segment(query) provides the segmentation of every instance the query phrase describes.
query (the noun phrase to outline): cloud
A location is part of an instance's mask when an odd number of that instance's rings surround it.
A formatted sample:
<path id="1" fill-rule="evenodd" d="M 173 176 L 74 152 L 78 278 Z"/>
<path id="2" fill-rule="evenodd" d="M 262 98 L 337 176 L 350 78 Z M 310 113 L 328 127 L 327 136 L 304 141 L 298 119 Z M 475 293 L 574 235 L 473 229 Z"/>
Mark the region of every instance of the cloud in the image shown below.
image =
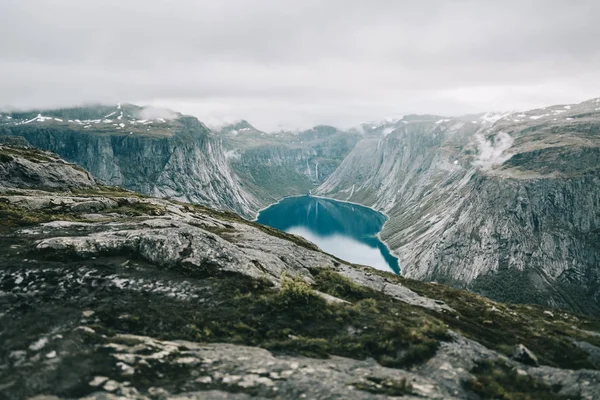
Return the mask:
<path id="1" fill-rule="evenodd" d="M 530 108 L 556 103 L 577 102 L 600 94 L 600 49 L 595 42 L 600 32 L 595 16 L 600 15 L 600 2 L 589 0 L 570 2 L 555 0 L 507 0 L 502 2 L 426 0 L 420 1 L 381 0 L 376 3 L 358 0 L 252 0 L 192 1 L 142 0 L 87 2 L 76 0 L 3 0 L 0 4 L 0 37 L 11 39 L 0 41 L 0 108 L 54 107 L 86 102 L 134 102 L 166 107 L 198 116 L 201 120 L 246 119 L 264 131 L 282 127 L 304 127 L 320 123 L 348 126 L 393 115 L 416 113 L 448 114 Z"/>
<path id="2" fill-rule="evenodd" d="M 150 106 L 146 106 L 139 111 L 138 116 L 141 119 L 152 120 L 161 118 L 167 120 L 177 119 L 180 115 L 172 110 Z"/>
<path id="3" fill-rule="evenodd" d="M 508 133 L 500 132 L 488 140 L 482 135 L 477 135 L 476 138 L 478 150 L 477 159 L 472 163 L 476 166 L 486 169 L 496 165 L 500 165 L 512 157 L 512 154 L 507 154 L 506 151 L 512 147 L 514 140 Z"/>

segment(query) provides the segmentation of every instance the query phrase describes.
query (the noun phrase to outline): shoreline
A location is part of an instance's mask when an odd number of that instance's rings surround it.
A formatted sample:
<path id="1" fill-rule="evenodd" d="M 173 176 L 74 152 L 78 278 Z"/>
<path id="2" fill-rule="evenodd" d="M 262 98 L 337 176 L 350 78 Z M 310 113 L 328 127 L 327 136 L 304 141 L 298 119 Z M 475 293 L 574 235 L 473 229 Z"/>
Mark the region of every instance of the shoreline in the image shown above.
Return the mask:
<path id="1" fill-rule="evenodd" d="M 333 198 L 318 195 L 314 195 L 309 193 L 309 194 L 285 196 L 277 201 L 266 206 L 260 209 L 256 212 L 256 216 L 250 221 L 257 222 L 259 214 L 263 211 L 275 205 L 288 198 L 306 197 L 305 196 L 318 198 L 342 203 L 346 203 L 363 207 L 368 208 L 375 212 L 379 213 L 385 217 L 385 221 L 382 226 L 379 232 L 375 235 L 380 242 L 383 243 L 391 255 L 395 257 L 398 261 L 400 260 L 398 256 L 390 247 L 388 243 L 381 238 L 381 233 L 390 219 L 389 215 L 382 211 L 376 209 L 370 206 L 346 200 L 340 200 Z M 402 276 L 402 268 L 399 263 L 398 267 L 400 271 L 399 276 Z"/>

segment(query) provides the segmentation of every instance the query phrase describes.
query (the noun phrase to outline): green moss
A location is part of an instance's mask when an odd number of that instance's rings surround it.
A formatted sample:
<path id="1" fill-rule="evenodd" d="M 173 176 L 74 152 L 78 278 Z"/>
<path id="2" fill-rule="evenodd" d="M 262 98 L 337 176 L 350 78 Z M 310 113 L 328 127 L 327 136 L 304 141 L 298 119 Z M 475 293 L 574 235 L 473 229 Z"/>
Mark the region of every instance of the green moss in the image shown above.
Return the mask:
<path id="1" fill-rule="evenodd" d="M 550 386 L 527 375 L 521 375 L 513 368 L 501 360 L 483 361 L 478 363 L 471 372 L 476 376 L 464 384 L 466 389 L 476 393 L 480 398 L 485 399 L 518 400 L 532 400 L 536 399 L 551 400 L 576 400 L 581 398 L 580 396 L 566 395 L 560 395 L 558 392 L 563 388 L 559 385 L 554 385 Z"/>
<path id="2" fill-rule="evenodd" d="M 0 227 L 16 227 L 29 226 L 56 220 L 71 221 L 80 221 L 82 220 L 72 213 L 66 213 L 59 211 L 49 209 L 43 210 L 30 210 L 10 204 L 6 199 L 0 198 Z"/>
<path id="3" fill-rule="evenodd" d="M 4 158 L 11 157 L 18 157 L 23 158 L 36 163 L 51 162 L 55 162 L 57 158 L 49 156 L 49 155 L 39 150 L 34 148 L 18 147 L 2 147 L 1 152 Z"/>
<path id="4" fill-rule="evenodd" d="M 585 368 L 596 369 L 600 367 L 588 358 L 588 354 L 573 343 L 572 338 L 600 346 L 600 338 L 583 330 L 600 332 L 600 321 L 590 317 L 577 316 L 558 310 L 550 310 L 555 317 L 543 313 L 549 309 L 534 305 L 514 305 L 498 303 L 473 293 L 463 290 L 454 289 L 444 285 L 411 280 L 383 272 L 373 271 L 403 285 L 426 297 L 443 301 L 456 311 L 456 313 L 445 313 L 429 312 L 445 322 L 449 328 L 459 332 L 500 353 L 510 356 L 515 345 L 522 344 L 535 353 L 541 364 L 562 368 L 577 369 Z"/>
<path id="5" fill-rule="evenodd" d="M 311 273 L 315 276 L 316 289 L 342 299 L 349 301 L 359 301 L 368 298 L 372 295 L 372 291 L 356 284 L 347 278 L 328 269 L 319 268 L 321 269 L 311 269 Z"/>
<path id="6" fill-rule="evenodd" d="M 13 161 L 13 157 L 11 155 L 3 153 L 0 153 L 0 163 L 7 163 Z"/>
<path id="7" fill-rule="evenodd" d="M 194 304 L 167 299 L 157 302 L 140 301 L 132 318 L 122 319 L 115 317 L 123 313 L 131 313 L 131 305 L 123 306 L 121 302 L 112 302 L 96 312 L 105 325 L 116 332 L 140 334 L 172 340 L 177 339 L 211 342 L 226 342 L 263 347 L 275 352 L 322 358 L 335 355 L 358 359 L 373 358 L 383 365 L 391 367 L 408 367 L 425 361 L 435 354 L 441 340 L 449 340 L 444 325 L 418 308 L 386 298 L 374 291 L 365 291 L 363 299 L 352 303 L 329 303 L 306 283 L 298 279 L 285 278 L 280 289 L 272 288 L 268 281 L 234 275 L 206 279 L 207 299 Z M 320 278 L 321 288 L 338 286 L 344 280 L 334 275 L 326 275 L 336 282 L 326 283 L 325 275 Z M 344 292 L 349 288 L 337 288 Z"/>

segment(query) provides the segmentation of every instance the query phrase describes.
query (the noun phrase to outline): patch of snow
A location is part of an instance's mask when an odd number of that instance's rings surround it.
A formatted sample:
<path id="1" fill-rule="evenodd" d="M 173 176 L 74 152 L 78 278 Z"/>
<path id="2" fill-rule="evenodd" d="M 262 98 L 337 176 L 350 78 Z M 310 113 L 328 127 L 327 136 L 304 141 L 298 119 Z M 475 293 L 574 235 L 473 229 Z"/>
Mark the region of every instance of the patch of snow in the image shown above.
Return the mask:
<path id="1" fill-rule="evenodd" d="M 167 122 L 166 121 L 166 120 L 162 118 L 158 118 L 157 120 L 163 123 Z M 250 129 L 248 128 L 243 128 L 246 129 Z"/>
<path id="2" fill-rule="evenodd" d="M 92 125 L 88 125 L 84 126 L 84 128 L 90 128 L 91 126 Z"/>
<path id="3" fill-rule="evenodd" d="M 35 118 L 28 120 L 22 123 L 27 124 L 35 121 L 39 122 L 43 122 L 47 120 L 54 119 L 51 117 L 45 117 L 40 114 L 38 114 Z"/>
<path id="4" fill-rule="evenodd" d="M 110 123 L 113 121 L 109 119 L 105 119 L 101 122 L 106 123 Z"/>
<path id="5" fill-rule="evenodd" d="M 120 115 L 116 118 L 119 120 L 121 120 L 123 116 L 123 112 L 120 112 Z"/>
<path id="6" fill-rule="evenodd" d="M 121 109 L 121 104 L 119 103 L 117 103 L 117 109 Z"/>
<path id="7" fill-rule="evenodd" d="M 563 113 L 568 111 L 566 110 L 553 110 L 551 111 L 555 114 L 558 114 Z"/>
<path id="8" fill-rule="evenodd" d="M 569 105 L 567 105 L 563 107 L 567 110 L 570 110 L 571 108 L 571 106 Z"/>
<path id="9" fill-rule="evenodd" d="M 504 114 L 497 114 L 491 113 L 487 113 L 481 117 L 479 118 L 485 122 L 492 123 L 494 123 L 503 118 L 509 115 L 508 113 Z"/>
<path id="10" fill-rule="evenodd" d="M 54 120 L 59 122 L 63 122 L 63 119 L 58 118 L 54 118 Z"/>
<path id="11" fill-rule="evenodd" d="M 405 124 L 408 124 L 408 122 L 403 120 L 402 122 Z"/>
<path id="12" fill-rule="evenodd" d="M 117 111 L 114 111 L 110 113 L 109 114 L 104 116 L 103 118 L 108 118 L 117 113 L 115 112 Z"/>
<path id="13" fill-rule="evenodd" d="M 441 123 L 451 121 L 448 119 L 441 119 L 437 121 L 436 120 L 435 124 L 439 124 Z"/>
<path id="14" fill-rule="evenodd" d="M 119 125 L 122 129 L 123 127 L 124 129 L 125 125 L 124 123 L 120 123 Z"/>
<path id="15" fill-rule="evenodd" d="M 565 119 L 567 120 L 572 120 L 574 119 L 569 117 L 567 118 Z"/>
<path id="16" fill-rule="evenodd" d="M 456 160 L 452 163 L 455 165 L 459 164 L 458 163 L 458 160 Z"/>

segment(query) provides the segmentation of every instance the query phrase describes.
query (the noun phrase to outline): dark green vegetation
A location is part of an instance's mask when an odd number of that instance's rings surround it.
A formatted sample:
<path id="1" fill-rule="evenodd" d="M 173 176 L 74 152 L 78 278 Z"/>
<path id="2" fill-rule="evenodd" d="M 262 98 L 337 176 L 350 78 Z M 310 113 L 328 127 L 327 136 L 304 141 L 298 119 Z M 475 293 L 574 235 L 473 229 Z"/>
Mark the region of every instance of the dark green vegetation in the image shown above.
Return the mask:
<path id="1" fill-rule="evenodd" d="M 587 368 L 599 370 L 600 366 L 588 358 L 587 353 L 574 344 L 573 340 L 581 340 L 600 347 L 600 337 L 586 331 L 600 331 L 600 321 L 587 316 L 577 316 L 558 310 L 553 310 L 535 305 L 523 305 L 498 303 L 467 291 L 454 289 L 444 285 L 404 279 L 397 277 L 391 277 L 419 294 L 443 301 L 455 310 L 457 314 L 435 313 L 449 328 L 457 331 L 500 353 L 511 356 L 515 345 L 523 344 L 537 355 L 541 364 L 563 368 L 576 369 Z"/>
<path id="2" fill-rule="evenodd" d="M 58 220 L 62 221 L 83 222 L 89 222 L 82 215 L 92 211 L 99 211 L 104 209 L 102 205 L 98 204 L 99 209 L 94 209 L 94 204 L 88 209 L 80 211 L 75 211 L 63 205 L 49 204 L 41 209 L 31 210 L 10 203 L 7 198 L 0 196 L 0 219 L 2 223 L 0 227 L 14 227 L 29 226 Z M 127 217 L 156 216 L 165 214 L 165 207 L 148 202 L 136 201 L 123 197 L 114 197 L 117 203 L 116 207 L 110 208 L 110 212 L 117 215 L 105 218 L 108 220 L 117 218 L 121 220 Z M 97 193 L 110 193 L 99 189 Z"/>
<path id="3" fill-rule="evenodd" d="M 159 303 L 139 304 L 133 313 L 115 304 L 97 312 L 110 333 L 126 332 L 166 339 L 181 339 L 210 342 L 226 342 L 264 347 L 274 352 L 296 354 L 319 358 L 336 355 L 360 359 L 372 357 L 383 365 L 397 368 L 411 366 L 425 361 L 434 355 L 440 340 L 450 340 L 443 325 L 418 308 L 387 299 L 368 289 L 361 289 L 333 272 L 319 274 L 317 289 L 332 289 L 337 293 L 347 293 L 354 302 L 328 302 L 306 283 L 297 279 L 288 278 L 283 281 L 281 289 L 272 288 L 268 282 L 237 276 L 210 279 L 204 284 L 211 288 L 211 301 L 189 306 L 178 305 L 175 301 L 166 299 Z M 131 318 L 123 320 L 114 317 L 126 312 L 131 313 Z"/>
<path id="4" fill-rule="evenodd" d="M 527 375 L 520 375 L 517 370 L 501 360 L 495 361 L 482 361 L 478 363 L 472 371 L 475 377 L 470 381 L 465 383 L 465 388 L 478 394 L 483 399 L 518 400 L 531 400 L 535 399 L 554 400 L 578 400 L 581 396 L 565 395 L 561 395 L 557 393 L 562 389 L 560 385 L 549 386 Z"/>
<path id="5" fill-rule="evenodd" d="M 14 157 L 20 157 L 32 162 L 38 163 L 51 162 L 56 160 L 56 158 L 46 154 L 43 152 L 36 149 L 24 147 L 3 147 L 0 151 L 0 162 L 8 162 L 12 161 Z"/>

